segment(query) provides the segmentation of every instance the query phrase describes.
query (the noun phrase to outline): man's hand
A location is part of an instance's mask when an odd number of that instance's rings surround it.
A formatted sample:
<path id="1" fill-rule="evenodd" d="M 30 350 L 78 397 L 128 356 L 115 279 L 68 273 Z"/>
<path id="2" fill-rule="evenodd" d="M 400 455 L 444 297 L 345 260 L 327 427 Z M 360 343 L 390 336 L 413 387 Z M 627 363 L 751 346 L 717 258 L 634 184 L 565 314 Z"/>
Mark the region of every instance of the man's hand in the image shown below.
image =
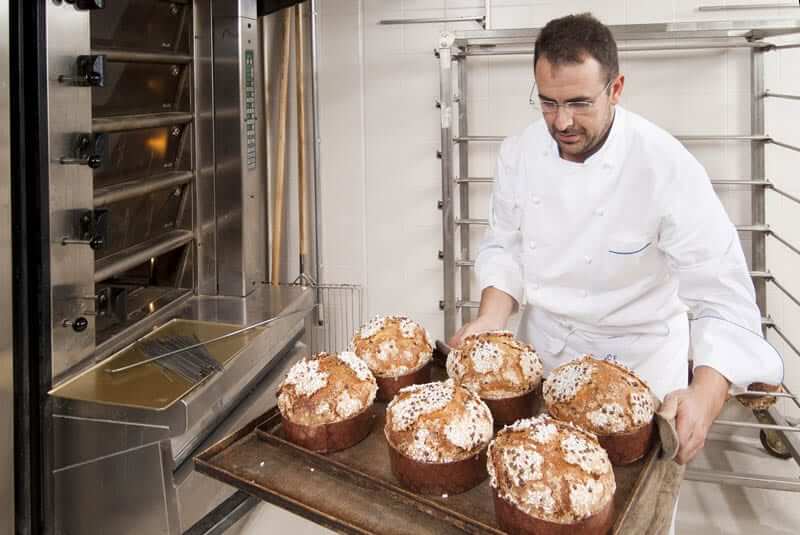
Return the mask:
<path id="1" fill-rule="evenodd" d="M 503 322 L 488 316 L 480 316 L 475 320 L 463 325 L 453 336 L 448 342 L 448 345 L 453 348 L 456 348 L 460 346 L 467 335 L 493 330 L 499 330 L 505 328 L 505 322 Z"/>
<path id="2" fill-rule="evenodd" d="M 452 348 L 459 347 L 467 335 L 490 330 L 497 330 L 504 329 L 509 317 L 517 307 L 516 301 L 508 294 L 493 287 L 487 287 L 482 291 L 480 308 L 477 319 L 462 326 L 447 343 Z"/>
<path id="3" fill-rule="evenodd" d="M 680 444 L 676 460 L 680 464 L 687 464 L 702 450 L 710 427 L 721 411 L 726 399 L 730 384 L 725 377 L 715 370 L 706 366 L 702 366 L 695 369 L 692 383 L 688 388 L 675 391 L 667 395 L 659 411 L 666 419 L 675 419 Z"/>

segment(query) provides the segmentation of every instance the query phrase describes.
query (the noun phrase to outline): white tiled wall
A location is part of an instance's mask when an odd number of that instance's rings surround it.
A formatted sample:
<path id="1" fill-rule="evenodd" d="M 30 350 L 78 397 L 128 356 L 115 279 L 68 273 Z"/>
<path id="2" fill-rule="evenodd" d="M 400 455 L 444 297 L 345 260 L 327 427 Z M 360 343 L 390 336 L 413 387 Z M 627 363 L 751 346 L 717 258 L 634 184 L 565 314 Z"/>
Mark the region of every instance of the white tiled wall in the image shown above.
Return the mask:
<path id="1" fill-rule="evenodd" d="M 438 111 L 433 104 L 438 94 L 438 67 L 432 51 L 443 30 L 477 28 L 474 23 L 391 26 L 378 25 L 380 19 L 475 15 L 483 12 L 484 0 L 325 0 L 320 3 L 320 61 L 323 233 L 323 282 L 363 284 L 368 290 L 368 313 L 404 312 L 423 322 L 436 337 L 442 336 L 442 317 L 436 305 L 442 294 L 442 268 L 436 253 L 441 247 L 440 212 L 436 209 L 440 188 Z M 675 133 L 749 133 L 749 53 L 739 50 L 696 52 L 625 53 L 620 56 L 627 83 L 622 104 Z M 491 0 L 490 21 L 494 28 L 540 26 L 555 16 L 589 10 L 608 24 L 641 23 L 672 21 L 800 17 L 800 10 L 770 9 L 705 13 L 697 10 L 700 5 L 763 3 L 758 0 Z M 780 522 L 800 522 L 798 509 L 785 505 L 798 496 L 689 483 L 684 486 L 678 533 L 755 533 L 759 522 L 769 522 L 773 533 L 786 533 L 765 518 L 777 510 Z M 471 134 L 506 135 L 518 132 L 536 117 L 526 103 L 531 82 L 529 57 L 470 58 L 468 110 Z M 749 174 L 749 151 L 745 143 L 704 143 L 689 146 L 714 178 L 746 178 Z M 800 48 L 766 54 L 767 88 L 777 91 L 800 93 Z M 800 101 L 767 100 L 767 132 L 778 139 L 800 146 L 795 118 L 800 117 Z M 800 197 L 800 181 L 796 177 L 800 154 L 768 146 L 766 176 L 791 193 Z M 768 221 L 786 238 L 800 246 L 800 205 L 767 192 Z M 702 462 L 711 464 L 732 455 L 753 473 L 768 468 L 784 474 L 795 467 L 780 461 L 766 462 L 753 434 L 745 436 L 751 456 L 733 453 L 713 444 Z M 800 258 L 769 239 L 768 264 L 782 284 L 800 296 Z M 800 308 L 772 286 L 768 295 L 770 312 L 790 338 L 800 344 Z M 720 187 L 720 195 L 736 223 L 749 223 L 748 190 Z M 475 145 L 470 162 L 472 176 L 493 176 L 496 147 Z M 800 359 L 773 333 L 769 338 L 785 355 L 788 384 L 800 392 Z M 485 216 L 488 186 L 474 186 L 471 198 L 474 217 Z M 785 413 L 800 416 L 788 403 L 782 403 Z"/>

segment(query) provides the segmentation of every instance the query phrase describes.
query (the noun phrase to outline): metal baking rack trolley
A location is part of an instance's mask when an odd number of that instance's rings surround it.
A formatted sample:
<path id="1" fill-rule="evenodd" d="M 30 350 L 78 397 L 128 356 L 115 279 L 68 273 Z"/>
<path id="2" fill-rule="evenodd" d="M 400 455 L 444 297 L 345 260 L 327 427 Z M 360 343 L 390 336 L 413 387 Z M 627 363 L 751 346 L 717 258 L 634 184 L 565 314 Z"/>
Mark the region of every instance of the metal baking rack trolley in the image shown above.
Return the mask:
<path id="1" fill-rule="evenodd" d="M 767 285 L 772 284 L 796 305 L 800 306 L 800 300 L 775 278 L 766 265 L 766 240 L 771 238 L 800 256 L 800 244 L 792 244 L 767 225 L 765 216 L 766 192 L 771 191 L 799 204 L 800 199 L 786 192 L 767 179 L 765 169 L 766 146 L 771 145 L 800 153 L 800 147 L 773 138 L 765 132 L 765 99 L 800 99 L 800 95 L 767 92 L 764 82 L 764 56 L 784 48 L 799 48 L 800 44 L 777 44 L 770 42 L 771 38 L 800 34 L 800 20 L 691 22 L 611 26 L 623 58 L 628 52 L 667 51 L 683 52 L 716 49 L 749 49 L 750 61 L 750 132 L 731 135 L 714 134 L 675 136 L 688 146 L 701 142 L 750 144 L 750 177 L 736 179 L 711 177 L 716 189 L 733 188 L 750 197 L 750 224 L 736 225 L 745 250 L 750 253 L 750 267 L 765 333 L 773 330 L 800 359 L 800 352 L 767 312 Z M 456 331 L 458 320 L 468 322 L 480 303 L 471 296 L 471 275 L 474 264 L 471 230 L 488 225 L 488 221 L 470 214 L 470 195 L 479 184 L 491 184 L 494 178 L 472 176 L 470 166 L 470 151 L 477 146 L 498 145 L 506 136 L 472 133 L 468 128 L 468 69 L 470 57 L 531 55 L 539 29 L 518 29 L 462 31 L 444 34 L 436 51 L 440 68 L 440 94 L 438 104 L 441 115 L 441 157 L 443 245 L 439 255 L 443 261 L 444 293 L 439 305 L 444 314 L 445 336 L 449 337 Z M 786 458 L 792 457 L 800 466 L 800 425 L 791 424 L 774 405 L 766 411 L 754 411 L 755 422 L 717 420 L 715 425 L 759 428 L 763 445 L 770 454 Z M 691 469 L 686 472 L 686 479 L 768 489 L 800 492 L 800 480 L 723 471 Z M 790 399 L 800 408 L 800 401 L 784 386 Z"/>

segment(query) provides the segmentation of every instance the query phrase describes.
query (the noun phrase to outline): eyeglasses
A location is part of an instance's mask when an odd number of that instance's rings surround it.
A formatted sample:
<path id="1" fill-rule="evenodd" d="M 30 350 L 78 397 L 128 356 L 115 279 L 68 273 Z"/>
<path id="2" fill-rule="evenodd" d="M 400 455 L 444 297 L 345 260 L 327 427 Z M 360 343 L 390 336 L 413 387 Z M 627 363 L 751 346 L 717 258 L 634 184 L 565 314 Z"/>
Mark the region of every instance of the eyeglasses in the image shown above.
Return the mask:
<path id="1" fill-rule="evenodd" d="M 584 115 L 590 113 L 594 105 L 597 98 L 608 90 L 614 80 L 612 78 L 596 96 L 589 100 L 570 101 L 562 104 L 552 100 L 544 100 L 538 97 L 536 90 L 536 83 L 534 82 L 529 99 L 529 103 L 536 108 L 540 109 L 542 113 L 548 115 L 557 113 L 558 109 L 563 107 L 566 112 L 571 115 Z"/>

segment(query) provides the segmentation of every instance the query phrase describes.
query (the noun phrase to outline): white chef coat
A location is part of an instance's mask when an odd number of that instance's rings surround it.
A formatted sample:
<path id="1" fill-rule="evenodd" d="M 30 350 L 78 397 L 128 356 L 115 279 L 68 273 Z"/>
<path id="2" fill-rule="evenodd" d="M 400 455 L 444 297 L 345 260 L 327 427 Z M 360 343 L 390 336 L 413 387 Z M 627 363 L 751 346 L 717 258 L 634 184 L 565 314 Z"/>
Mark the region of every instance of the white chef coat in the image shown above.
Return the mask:
<path id="1" fill-rule="evenodd" d="M 687 384 L 687 356 L 691 352 L 695 366 L 711 366 L 741 388 L 755 381 L 775 384 L 783 380 L 782 359 L 761 335 L 761 315 L 755 303 L 754 290 L 736 230 L 714 192 L 704 168 L 673 136 L 641 117 L 618 106 L 611 130 L 602 148 L 581 164 L 562 159 L 543 119 L 532 124 L 519 136 L 507 138 L 501 146 L 490 210 L 489 227 L 475 262 L 481 289 L 492 286 L 511 295 L 519 304 L 527 301 L 518 336 L 532 343 L 544 361 L 545 371 L 588 352 L 601 357 L 611 353 L 637 371 L 660 397 Z"/>

